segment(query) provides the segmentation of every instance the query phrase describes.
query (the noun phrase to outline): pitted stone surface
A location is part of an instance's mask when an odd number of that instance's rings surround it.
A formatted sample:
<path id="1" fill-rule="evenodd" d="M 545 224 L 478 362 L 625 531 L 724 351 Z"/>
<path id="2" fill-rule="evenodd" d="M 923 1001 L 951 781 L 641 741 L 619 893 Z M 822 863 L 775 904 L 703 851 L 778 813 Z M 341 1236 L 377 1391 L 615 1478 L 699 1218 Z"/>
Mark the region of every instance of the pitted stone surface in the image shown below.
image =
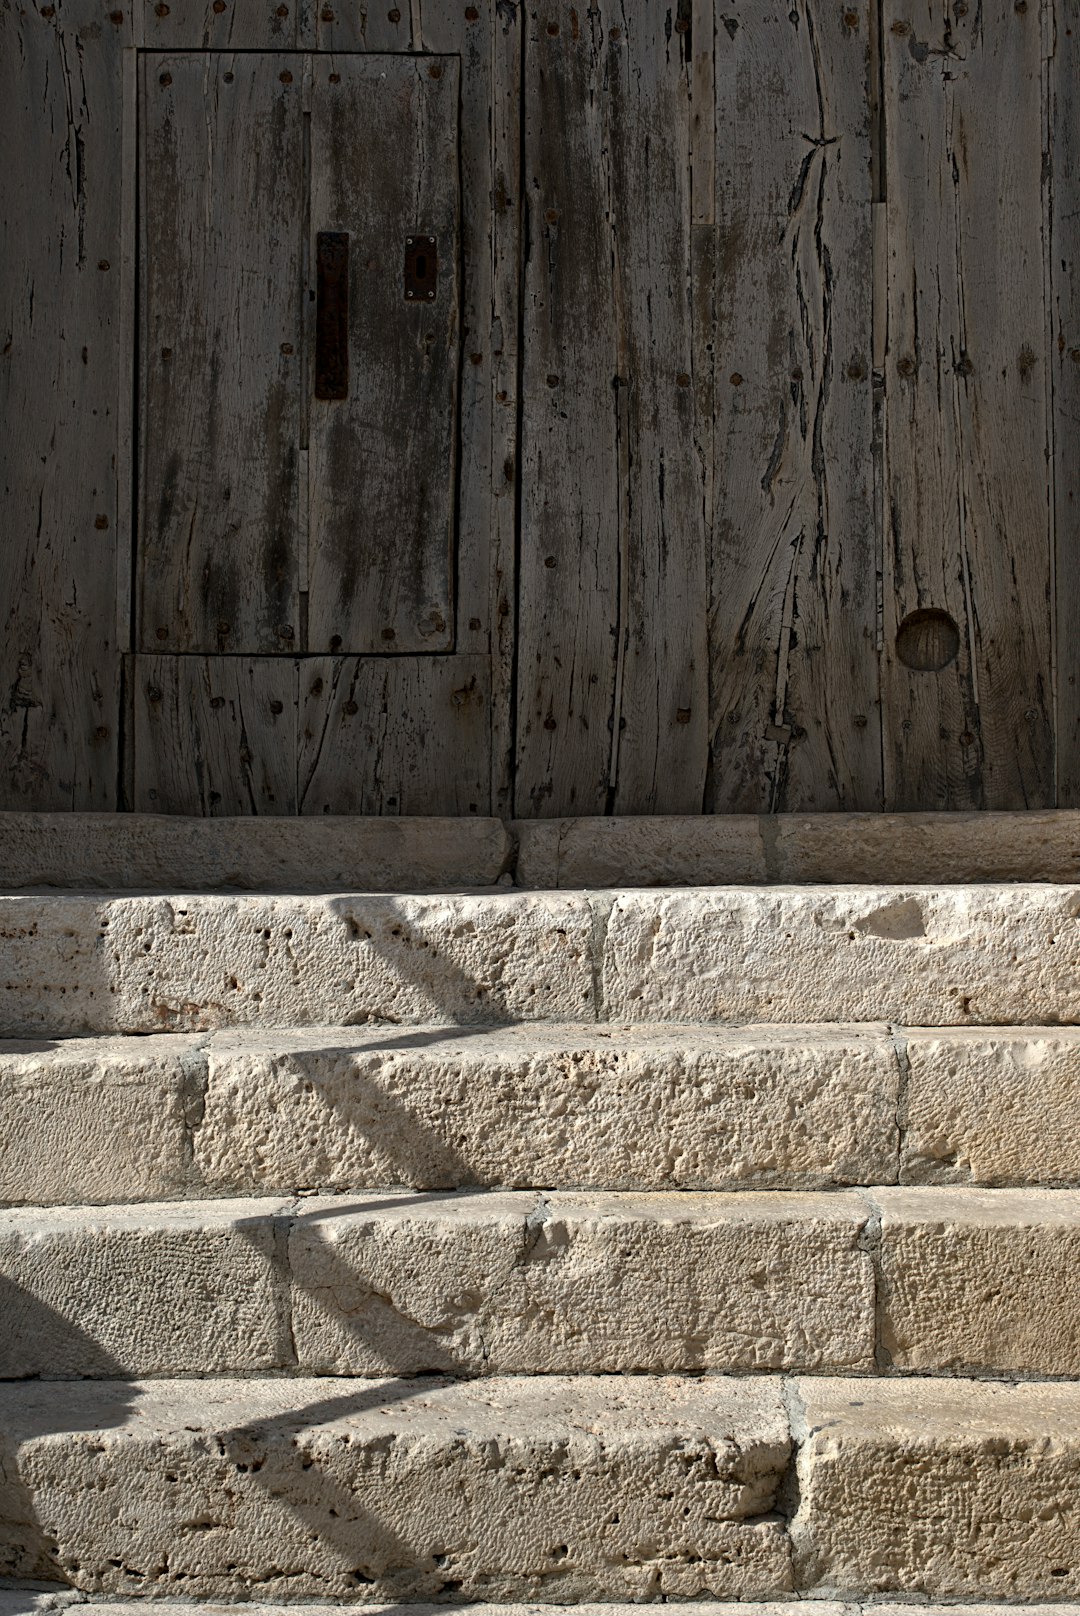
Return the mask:
<path id="1" fill-rule="evenodd" d="M 904 1371 L 937 1370 L 1065 1376 L 1080 1376 L 1080 1190 L 878 1189 L 872 1195 L 881 1212 L 882 1345 L 894 1367 Z"/>
<path id="2" fill-rule="evenodd" d="M 834 1597 L 872 1597 L 876 1594 L 905 1593 L 954 1600 L 1070 1600 L 1080 1594 L 1080 1384 L 997 1384 L 937 1379 L 852 1380 L 804 1378 L 795 1383 L 804 1411 L 793 1432 L 798 1444 L 798 1505 L 791 1528 L 798 1586 Z"/>
<path id="3" fill-rule="evenodd" d="M 703 1028 L 535 1025 L 460 1033 L 444 1028 L 323 1029 L 319 1034 L 221 1034 L 209 1041 L 209 1086 L 194 1149 L 201 1180 L 213 1190 L 352 1189 L 397 1183 L 426 1188 L 484 1185 L 632 1188 L 808 1187 L 892 1180 L 896 1172 L 898 1068 L 892 1043 L 880 1029 Z"/>
<path id="4" fill-rule="evenodd" d="M 786 1368 L 872 1370 L 874 1362 L 874 1275 L 870 1257 L 858 1247 L 869 1211 L 855 1195 L 554 1193 L 543 1197 L 497 1194 L 301 1201 L 289 1244 L 294 1297 L 293 1327 L 299 1364 L 311 1372 L 361 1374 L 425 1372 L 516 1373 L 679 1372 Z"/>
<path id="5" fill-rule="evenodd" d="M 638 1021 L 858 1021 L 876 1019 L 912 1024 L 1076 1022 L 1080 1017 L 1080 887 L 1019 885 L 966 887 L 796 887 L 699 889 L 614 894 L 604 949 L 603 1003 L 608 1017 Z"/>
<path id="6" fill-rule="evenodd" d="M 0 1432 L 6 1480 L 0 1489 L 0 1575 L 62 1579 L 90 1593 L 225 1598 L 334 1597 L 369 1603 L 447 1597 L 598 1599 L 697 1595 L 762 1597 L 791 1591 L 785 1524 L 772 1512 L 790 1453 L 786 1418 L 778 1384 L 764 1380 L 554 1377 L 466 1383 L 344 1380 L 30 1383 L 0 1387 Z"/>
<path id="7" fill-rule="evenodd" d="M 0 1203 L 44 1204 L 168 1199 L 194 1188 L 189 1131 L 200 1111 L 205 1064 L 196 1039 L 154 1035 L 138 1039 L 108 1038 L 3 1040 L 0 1049 Z"/>
<path id="8" fill-rule="evenodd" d="M 287 1366 L 291 1361 L 285 1252 L 287 1204 L 271 1200 L 105 1207 L 35 1208 L 0 1213 L 0 1376 L 96 1376 L 257 1372 Z"/>
<path id="9" fill-rule="evenodd" d="M 1080 1028 L 1019 1028 L 911 1031 L 904 1036 L 909 1074 L 905 1097 L 901 1179 L 909 1183 L 1080 1184 Z"/>
<path id="10" fill-rule="evenodd" d="M 189 892 L 220 889 L 274 891 L 367 891 L 434 890 L 490 884 L 498 881 L 510 860 L 513 839 L 498 819 L 339 816 L 203 818 L 177 815 L 9 812 L 0 814 L 0 889 L 15 889 L 35 886 L 162 889 Z"/>
<path id="11" fill-rule="evenodd" d="M 593 1014 L 592 913 L 581 896 L 500 892 L 438 896 L 93 896 L 79 895 L 0 897 L 0 1023 L 11 1036 L 200 1030 L 237 1024 L 289 1025 L 440 1022 L 449 1024 L 588 1017 Z"/>

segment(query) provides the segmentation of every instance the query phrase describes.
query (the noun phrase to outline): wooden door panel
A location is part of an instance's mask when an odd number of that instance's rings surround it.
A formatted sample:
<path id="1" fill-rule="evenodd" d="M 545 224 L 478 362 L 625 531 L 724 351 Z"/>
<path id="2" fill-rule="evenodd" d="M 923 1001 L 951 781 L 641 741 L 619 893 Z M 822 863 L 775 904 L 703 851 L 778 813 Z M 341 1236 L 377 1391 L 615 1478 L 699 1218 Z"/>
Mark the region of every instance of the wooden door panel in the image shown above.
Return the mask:
<path id="1" fill-rule="evenodd" d="M 525 290 L 516 805 L 523 816 L 700 811 L 705 774 L 707 703 L 704 498 L 705 470 L 695 400 L 690 282 L 690 63 L 687 33 L 672 28 L 672 8 L 599 3 L 588 9 L 561 0 L 529 18 L 525 95 L 525 180 L 532 224 Z"/>
<path id="2" fill-rule="evenodd" d="M 928 1 L 886 0 L 883 25 L 888 205 L 888 284 L 883 691 L 886 807 L 898 809 L 1017 809 L 1052 805 L 1055 799 L 1048 457 L 1046 309 L 1043 280 L 1043 46 L 1039 5 L 974 7 L 943 27 L 943 13 Z"/>
<path id="3" fill-rule="evenodd" d="M 309 342 L 311 385 L 308 446 L 309 506 L 308 648 L 317 652 L 436 652 L 453 646 L 453 523 L 459 330 L 459 188 L 458 143 L 459 68 L 457 57 L 318 57 L 312 58 L 310 264 L 317 264 L 319 235 L 348 236 L 348 397 L 320 398 L 315 375 L 315 342 Z M 411 251 L 436 279 L 409 287 L 405 269 Z"/>
<path id="4" fill-rule="evenodd" d="M 711 765 L 705 807 L 714 812 L 873 810 L 881 805 L 881 770 L 877 632 L 878 553 L 873 496 L 872 260 L 869 5 L 863 0 L 844 6 L 810 0 L 798 9 L 731 0 L 715 33 L 716 328 L 713 438 L 714 518 L 710 554 Z"/>
<path id="5" fill-rule="evenodd" d="M 152 54 L 144 58 L 141 108 L 141 461 L 138 563 L 140 647 L 154 651 L 295 652 L 299 647 L 299 469 L 302 333 L 304 150 L 301 71 L 293 54 Z"/>

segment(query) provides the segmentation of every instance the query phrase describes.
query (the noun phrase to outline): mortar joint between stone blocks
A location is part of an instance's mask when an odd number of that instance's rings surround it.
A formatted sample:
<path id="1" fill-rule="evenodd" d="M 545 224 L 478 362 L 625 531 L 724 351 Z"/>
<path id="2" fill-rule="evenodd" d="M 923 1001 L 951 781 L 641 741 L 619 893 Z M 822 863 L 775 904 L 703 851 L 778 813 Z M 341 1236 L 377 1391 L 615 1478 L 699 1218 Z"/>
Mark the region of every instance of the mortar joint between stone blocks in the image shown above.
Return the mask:
<path id="1" fill-rule="evenodd" d="M 908 1100 L 911 1078 L 911 1067 L 907 1028 L 891 1024 L 889 1032 L 897 1064 L 898 1080 L 895 1114 L 896 1159 L 893 1182 L 900 1185 L 903 1169 L 904 1151 L 908 1122 Z"/>
<path id="2" fill-rule="evenodd" d="M 614 891 L 601 890 L 584 894 L 591 916 L 591 968 L 593 992 L 594 1018 L 597 1022 L 607 1022 L 609 1018 L 605 985 L 607 940 L 611 917 L 617 895 Z"/>

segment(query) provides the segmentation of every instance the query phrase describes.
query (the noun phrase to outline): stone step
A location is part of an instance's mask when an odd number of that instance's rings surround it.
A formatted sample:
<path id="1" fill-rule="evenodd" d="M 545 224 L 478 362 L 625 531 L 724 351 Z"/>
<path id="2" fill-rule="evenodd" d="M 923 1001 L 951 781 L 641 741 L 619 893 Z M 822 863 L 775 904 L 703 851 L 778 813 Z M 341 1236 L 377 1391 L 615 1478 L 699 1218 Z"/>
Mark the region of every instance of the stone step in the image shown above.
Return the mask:
<path id="1" fill-rule="evenodd" d="M 893 1021 L 919 1025 L 1075 1023 L 1080 1020 L 1080 886 L 1021 884 L 941 887 L 743 887 L 567 893 L 497 889 L 468 894 L 206 895 L 38 893 L 0 896 L 0 1032 L 45 1038 L 100 1032 L 200 1031 L 233 1025 L 475 1025 L 547 1021 L 740 1023 Z"/>
<path id="2" fill-rule="evenodd" d="M 775 1599 L 798 1593 L 859 1600 L 893 1593 L 947 1600 L 1070 1600 L 1080 1596 L 1080 1386 L 923 1381 L 604 1377 L 487 1380 L 35 1382 L 0 1387 L 0 1573 L 16 1580 L 64 1581 L 88 1594 L 216 1599 L 507 1600 Z"/>
<path id="3" fill-rule="evenodd" d="M 776 883 L 1014 881 L 1080 881 L 1080 813 L 1072 809 L 1005 813 L 818 814 L 606 817 L 505 822 L 488 818 L 393 818 L 338 816 L 215 818 L 138 814 L 0 813 L 0 890 L 46 885 L 61 888 L 304 891 L 451 889 L 511 878 L 521 887 L 545 888 Z"/>
<path id="4" fill-rule="evenodd" d="M 745 1372 L 908 1373 L 1080 1376 L 1080 1315 L 1074 1278 L 1080 1267 L 1080 1192 L 1052 1190 L 881 1189 L 830 1193 L 470 1192 L 176 1203 L 98 1208 L 31 1208 L 0 1213 L 1 1377 L 294 1373 L 339 1376 Z"/>
<path id="5" fill-rule="evenodd" d="M 1080 1028 L 889 1030 L 881 1026 L 711 1028 L 610 1023 L 457 1029 L 443 1026 L 237 1030 L 219 1033 L 0 1042 L 0 1202 L 37 1204 L 115 1202 L 318 1189 L 344 1191 L 402 1185 L 422 1189 L 470 1186 L 639 1189 L 810 1188 L 889 1183 L 1080 1184 Z"/>
<path id="6" fill-rule="evenodd" d="M 327 1604 L 294 1603 L 273 1605 L 255 1601 L 236 1604 L 215 1602 L 185 1603 L 114 1600 L 100 1602 L 71 1590 L 0 1589 L 0 1616 L 47 1616 L 76 1607 L 80 1616 L 204 1616 L 327 1616 Z M 815 1599 L 810 1616 L 1017 1616 L 1017 1606 L 998 1603 L 962 1604 L 925 1602 L 915 1605 Z M 640 1604 L 583 1602 L 572 1605 L 529 1602 L 510 1604 L 469 1602 L 470 1616 L 640 1616 Z M 808 1616 L 804 1601 L 740 1602 L 735 1613 L 730 1602 L 705 1600 L 664 1602 L 665 1616 Z M 419 1602 L 393 1607 L 400 1616 L 447 1616 L 448 1603 Z M 1042 1603 L 1029 1607 L 1032 1616 L 1080 1616 L 1080 1605 Z"/>

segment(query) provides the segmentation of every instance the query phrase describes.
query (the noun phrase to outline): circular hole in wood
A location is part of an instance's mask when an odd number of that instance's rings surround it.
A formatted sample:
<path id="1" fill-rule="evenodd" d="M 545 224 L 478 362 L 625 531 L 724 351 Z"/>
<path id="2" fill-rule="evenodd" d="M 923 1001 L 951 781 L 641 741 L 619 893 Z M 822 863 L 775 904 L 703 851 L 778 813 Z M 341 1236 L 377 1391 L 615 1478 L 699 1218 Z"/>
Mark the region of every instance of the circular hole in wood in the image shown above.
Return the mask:
<path id="1" fill-rule="evenodd" d="M 948 613 L 940 609 L 924 608 L 908 614 L 901 623 L 897 632 L 896 647 L 898 657 L 906 667 L 919 671 L 941 671 L 956 659 L 960 646 L 960 636 L 958 626 Z"/>

